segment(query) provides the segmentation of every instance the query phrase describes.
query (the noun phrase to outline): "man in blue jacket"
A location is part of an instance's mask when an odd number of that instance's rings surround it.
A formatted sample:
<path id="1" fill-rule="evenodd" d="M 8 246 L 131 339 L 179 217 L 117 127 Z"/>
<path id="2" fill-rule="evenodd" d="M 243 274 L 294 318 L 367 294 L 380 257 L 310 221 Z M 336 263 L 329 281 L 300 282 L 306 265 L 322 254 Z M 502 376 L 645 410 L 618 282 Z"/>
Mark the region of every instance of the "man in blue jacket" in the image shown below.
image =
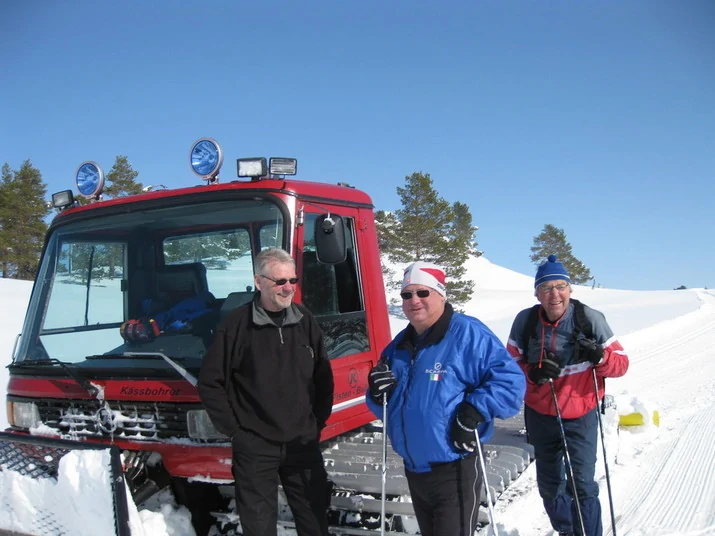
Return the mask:
<path id="1" fill-rule="evenodd" d="M 525 390 L 524 375 L 496 336 L 478 319 L 454 311 L 446 300 L 445 271 L 433 264 L 417 261 L 405 269 L 402 287 L 403 310 L 410 323 L 386 348 L 380 361 L 370 372 L 367 404 L 376 416 L 382 418 L 382 397 L 387 397 L 388 425 L 387 432 L 394 450 L 404 458 L 405 472 L 421 534 L 425 536 L 471 536 L 476 529 L 478 505 L 483 477 L 479 469 L 475 431 L 484 442 L 492 436 L 495 418 L 510 418 L 520 410 Z"/>

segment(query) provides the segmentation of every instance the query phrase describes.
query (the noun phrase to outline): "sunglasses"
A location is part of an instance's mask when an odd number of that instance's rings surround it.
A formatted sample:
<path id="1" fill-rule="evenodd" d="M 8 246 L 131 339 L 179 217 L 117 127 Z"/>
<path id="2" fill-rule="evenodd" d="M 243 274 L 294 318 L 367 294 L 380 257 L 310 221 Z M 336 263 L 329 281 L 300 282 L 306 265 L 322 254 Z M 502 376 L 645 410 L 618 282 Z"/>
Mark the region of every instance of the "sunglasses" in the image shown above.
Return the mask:
<path id="1" fill-rule="evenodd" d="M 434 291 L 423 289 L 414 292 L 410 291 L 401 292 L 400 297 L 406 301 L 412 299 L 414 293 L 419 298 L 423 299 L 428 297 Z"/>
<path id="2" fill-rule="evenodd" d="M 294 285 L 298 283 L 300 278 L 296 277 L 288 279 L 284 278 L 279 279 L 275 279 L 265 275 L 259 274 L 261 278 L 262 277 L 271 281 L 275 283 L 276 286 L 282 286 L 288 283 L 292 285 Z"/>

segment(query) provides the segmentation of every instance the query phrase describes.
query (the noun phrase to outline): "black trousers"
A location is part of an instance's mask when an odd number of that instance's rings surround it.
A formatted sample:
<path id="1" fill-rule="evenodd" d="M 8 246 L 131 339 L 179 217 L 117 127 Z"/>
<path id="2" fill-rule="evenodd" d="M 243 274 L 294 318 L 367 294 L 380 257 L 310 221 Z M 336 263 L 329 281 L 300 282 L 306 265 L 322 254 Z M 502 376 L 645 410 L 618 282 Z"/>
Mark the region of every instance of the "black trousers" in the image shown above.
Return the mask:
<path id="1" fill-rule="evenodd" d="M 413 473 L 405 469 L 407 479 L 417 520 L 422 536 L 472 536 L 476 529 L 483 478 L 479 469 L 479 457 L 475 454 L 453 462 L 433 465 L 431 472 L 421 473 Z"/>
<path id="2" fill-rule="evenodd" d="M 233 472 L 235 483 L 237 508 L 244 536 L 275 536 L 277 532 L 277 500 L 278 484 L 280 480 L 295 521 L 297 534 L 301 536 L 327 536 L 327 514 L 328 498 L 327 475 L 317 440 L 307 441 L 295 440 L 288 443 L 277 443 L 266 440 L 249 431 L 241 430 L 233 437 Z"/>

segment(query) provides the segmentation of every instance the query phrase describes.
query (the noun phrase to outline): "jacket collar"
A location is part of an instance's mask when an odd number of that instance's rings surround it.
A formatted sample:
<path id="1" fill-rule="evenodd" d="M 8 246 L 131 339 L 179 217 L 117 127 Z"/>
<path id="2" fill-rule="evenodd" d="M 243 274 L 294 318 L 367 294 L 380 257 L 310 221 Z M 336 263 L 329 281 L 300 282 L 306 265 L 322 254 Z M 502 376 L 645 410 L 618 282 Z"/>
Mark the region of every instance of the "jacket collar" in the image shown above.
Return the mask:
<path id="1" fill-rule="evenodd" d="M 435 345 L 439 343 L 446 334 L 454 312 L 453 308 L 449 302 L 446 302 L 444 312 L 436 322 L 429 328 L 421 341 L 413 326 L 410 323 L 405 330 L 402 340 L 397 344 L 397 348 L 401 349 L 410 348 L 425 347 Z"/>
<path id="2" fill-rule="evenodd" d="M 253 323 L 258 326 L 266 326 L 264 325 L 278 327 L 273 320 L 267 313 L 265 309 L 260 304 L 260 291 L 257 291 L 252 303 L 252 315 Z M 302 312 L 298 308 L 294 303 L 292 303 L 286 310 L 286 314 L 282 327 L 299 323 L 303 316 Z"/>

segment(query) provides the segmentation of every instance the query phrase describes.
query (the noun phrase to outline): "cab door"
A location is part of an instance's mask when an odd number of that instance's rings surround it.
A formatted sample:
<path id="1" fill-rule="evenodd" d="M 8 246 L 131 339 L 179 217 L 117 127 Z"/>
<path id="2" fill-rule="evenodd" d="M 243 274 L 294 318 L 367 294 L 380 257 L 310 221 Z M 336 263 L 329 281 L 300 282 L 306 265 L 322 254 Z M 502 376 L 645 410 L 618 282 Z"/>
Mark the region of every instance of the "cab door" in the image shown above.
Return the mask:
<path id="1" fill-rule="evenodd" d="M 369 331 L 368 317 L 365 306 L 364 288 L 357 237 L 358 209 L 346 207 L 330 207 L 321 203 L 320 210 L 306 205 L 304 215 L 304 224 L 298 228 L 296 254 L 298 273 L 301 278 L 298 293 L 298 300 L 312 312 L 325 335 L 326 347 L 333 371 L 335 386 L 333 412 L 322 438 L 326 439 L 365 424 L 374 418 L 363 401 L 367 387 L 367 374 L 376 360 L 376 355 L 383 348 L 376 348 Z M 331 265 L 322 263 L 317 259 L 315 243 L 315 231 L 316 219 L 327 210 L 342 217 L 348 256 L 343 262 Z"/>

